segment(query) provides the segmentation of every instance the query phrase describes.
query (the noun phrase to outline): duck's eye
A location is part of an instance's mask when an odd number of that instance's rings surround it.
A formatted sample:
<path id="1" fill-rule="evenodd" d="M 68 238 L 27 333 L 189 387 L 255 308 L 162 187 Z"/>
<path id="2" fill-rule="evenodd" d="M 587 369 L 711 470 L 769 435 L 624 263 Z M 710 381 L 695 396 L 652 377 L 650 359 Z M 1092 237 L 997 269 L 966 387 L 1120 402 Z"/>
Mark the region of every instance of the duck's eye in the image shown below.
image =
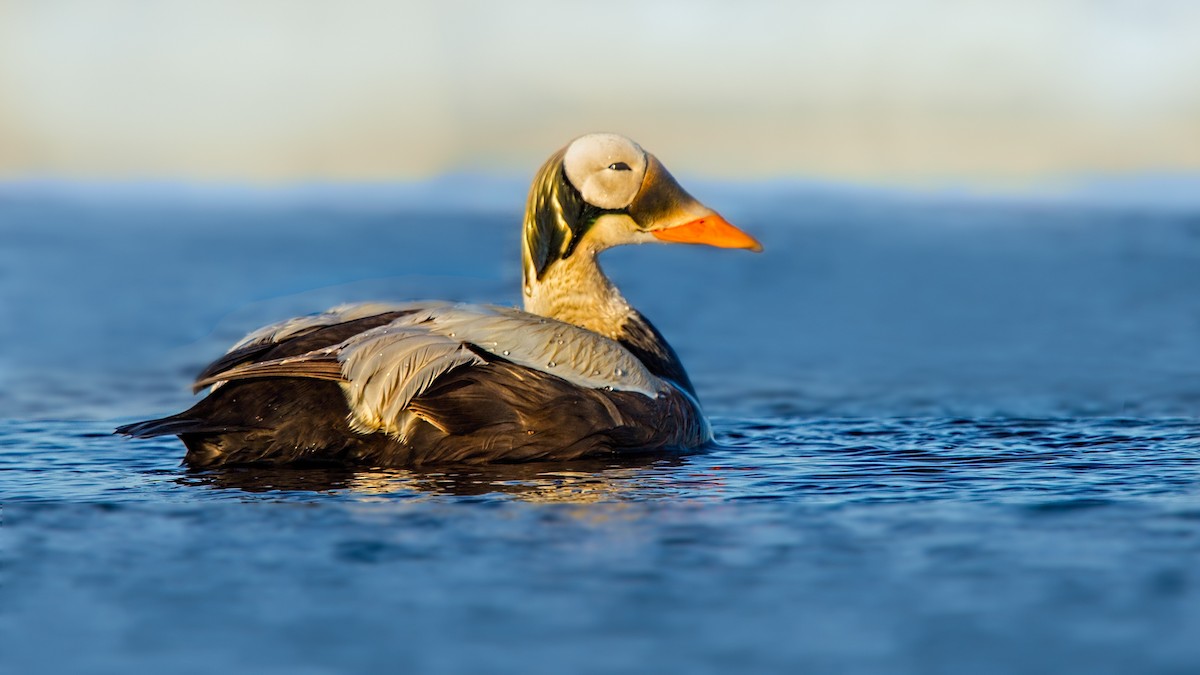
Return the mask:
<path id="1" fill-rule="evenodd" d="M 630 171 L 631 167 L 627 163 L 623 162 L 615 162 L 617 163 L 610 164 L 607 168 L 611 170 L 620 171 Z"/>

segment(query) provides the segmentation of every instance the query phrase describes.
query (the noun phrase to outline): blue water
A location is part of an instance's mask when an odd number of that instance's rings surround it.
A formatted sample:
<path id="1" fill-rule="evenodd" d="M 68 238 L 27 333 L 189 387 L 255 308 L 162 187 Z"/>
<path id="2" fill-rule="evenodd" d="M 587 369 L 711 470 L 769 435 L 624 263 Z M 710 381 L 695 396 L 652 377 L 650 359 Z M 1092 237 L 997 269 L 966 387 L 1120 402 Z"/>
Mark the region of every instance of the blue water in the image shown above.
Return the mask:
<path id="1" fill-rule="evenodd" d="M 196 474 L 178 466 L 183 448 L 173 439 L 134 442 L 110 436 L 112 426 L 189 406 L 191 375 L 243 333 L 268 321 L 353 300 L 439 298 L 512 303 L 520 274 L 515 240 L 524 188 L 518 182 L 457 178 L 426 185 L 269 189 L 0 184 L 0 478 L 2 482 L 0 667 L 15 673 L 650 672 L 1028 673 L 1200 673 L 1200 202 L 1102 196 L 1005 198 L 870 191 L 802 184 L 698 185 L 692 191 L 765 242 L 766 254 L 650 246 L 608 253 L 605 268 L 678 349 L 713 420 L 720 448 L 686 457 L 425 471 L 231 470 Z"/>

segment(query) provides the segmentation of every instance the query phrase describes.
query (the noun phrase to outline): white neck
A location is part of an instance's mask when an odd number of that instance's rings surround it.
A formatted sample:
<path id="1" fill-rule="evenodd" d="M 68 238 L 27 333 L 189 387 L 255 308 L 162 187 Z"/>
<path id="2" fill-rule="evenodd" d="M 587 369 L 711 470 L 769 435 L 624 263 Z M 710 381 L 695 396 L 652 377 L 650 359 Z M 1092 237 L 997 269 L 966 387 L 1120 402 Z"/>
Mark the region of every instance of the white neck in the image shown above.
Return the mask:
<path id="1" fill-rule="evenodd" d="M 613 339 L 618 339 L 626 322 L 633 312 L 632 308 L 602 271 L 596 259 L 597 251 L 586 249 L 577 251 L 566 259 L 555 261 L 548 267 L 540 280 L 533 277 L 531 271 L 526 269 L 523 298 L 525 311 L 576 325 Z"/>

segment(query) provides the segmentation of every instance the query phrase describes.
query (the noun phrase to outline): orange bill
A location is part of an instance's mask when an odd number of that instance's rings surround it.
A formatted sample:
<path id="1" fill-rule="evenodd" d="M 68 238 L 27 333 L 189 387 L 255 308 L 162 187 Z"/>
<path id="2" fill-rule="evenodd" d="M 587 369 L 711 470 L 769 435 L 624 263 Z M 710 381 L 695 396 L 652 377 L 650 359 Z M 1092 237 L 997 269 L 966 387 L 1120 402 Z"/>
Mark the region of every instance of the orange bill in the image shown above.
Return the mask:
<path id="1" fill-rule="evenodd" d="M 758 252 L 763 250 L 761 244 L 752 237 L 729 223 L 716 213 L 680 225 L 652 231 L 653 235 L 658 239 L 669 242 L 703 244 L 725 248 L 743 248 Z"/>

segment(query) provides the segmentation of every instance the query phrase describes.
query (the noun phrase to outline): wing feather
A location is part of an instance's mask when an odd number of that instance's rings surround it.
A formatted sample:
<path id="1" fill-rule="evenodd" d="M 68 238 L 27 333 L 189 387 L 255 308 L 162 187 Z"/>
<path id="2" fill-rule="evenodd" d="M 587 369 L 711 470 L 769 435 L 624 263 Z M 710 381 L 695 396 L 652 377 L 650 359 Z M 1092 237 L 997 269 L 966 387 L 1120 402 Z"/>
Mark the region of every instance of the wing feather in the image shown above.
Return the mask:
<path id="1" fill-rule="evenodd" d="M 230 353 L 242 348 L 262 344 L 277 344 L 293 338 L 302 336 L 315 330 L 383 314 L 416 310 L 423 303 L 388 303 L 370 302 L 340 305 L 319 313 L 287 319 L 263 327 L 248 334 L 230 349 Z"/>
<path id="2" fill-rule="evenodd" d="M 619 391 L 640 394 L 651 399 L 661 398 L 670 387 L 618 342 L 574 325 L 503 307 L 435 302 L 398 305 L 359 305 L 336 308 L 325 313 L 282 322 L 252 333 L 211 366 L 195 384 L 199 387 L 252 378 L 291 377 L 337 381 L 341 386 L 349 408 L 350 427 L 361 433 L 383 432 L 404 440 L 420 419 L 451 429 L 455 422 L 425 410 L 418 399 L 446 374 L 456 368 L 482 366 L 491 361 L 503 362 L 512 382 L 529 382 L 532 387 L 549 376 L 561 387 Z M 464 390 L 460 403 L 472 405 L 476 414 L 495 406 Z M 485 381 L 487 376 L 481 372 L 475 381 Z M 432 417 L 442 418 L 439 425 L 428 419 Z M 611 417 L 620 411 L 605 409 Z"/>
<path id="3" fill-rule="evenodd" d="M 481 365 L 486 362 L 460 341 L 444 336 L 430 333 L 420 327 L 390 324 L 362 334 L 342 345 L 338 356 L 345 379 L 344 388 L 351 411 L 352 425 L 359 430 L 381 430 L 401 438 L 412 414 L 405 411 L 412 400 L 426 390 L 438 377 L 454 368 L 466 365 Z"/>
<path id="4" fill-rule="evenodd" d="M 200 388 L 220 382 L 269 377 L 294 377 L 338 381 L 345 381 L 339 362 L 335 356 L 318 352 L 312 352 L 299 357 L 290 357 L 239 365 L 202 380 L 196 381 L 196 386 Z"/>
<path id="5" fill-rule="evenodd" d="M 325 312 L 281 321 L 252 332 L 230 348 L 228 352 L 208 365 L 197 377 L 193 385 L 194 394 L 207 385 L 219 386 L 225 378 L 217 376 L 239 365 L 299 355 L 340 343 L 357 334 L 386 323 L 417 309 L 412 304 L 396 305 L 380 303 L 363 303 L 336 307 Z"/>
<path id="6" fill-rule="evenodd" d="M 441 303 L 399 318 L 388 326 L 411 326 L 473 345 L 495 356 L 531 369 L 555 376 L 586 388 L 631 391 L 653 397 L 664 391 L 665 384 L 626 348 L 616 341 L 575 325 L 509 308 L 481 305 L 454 305 Z"/>

